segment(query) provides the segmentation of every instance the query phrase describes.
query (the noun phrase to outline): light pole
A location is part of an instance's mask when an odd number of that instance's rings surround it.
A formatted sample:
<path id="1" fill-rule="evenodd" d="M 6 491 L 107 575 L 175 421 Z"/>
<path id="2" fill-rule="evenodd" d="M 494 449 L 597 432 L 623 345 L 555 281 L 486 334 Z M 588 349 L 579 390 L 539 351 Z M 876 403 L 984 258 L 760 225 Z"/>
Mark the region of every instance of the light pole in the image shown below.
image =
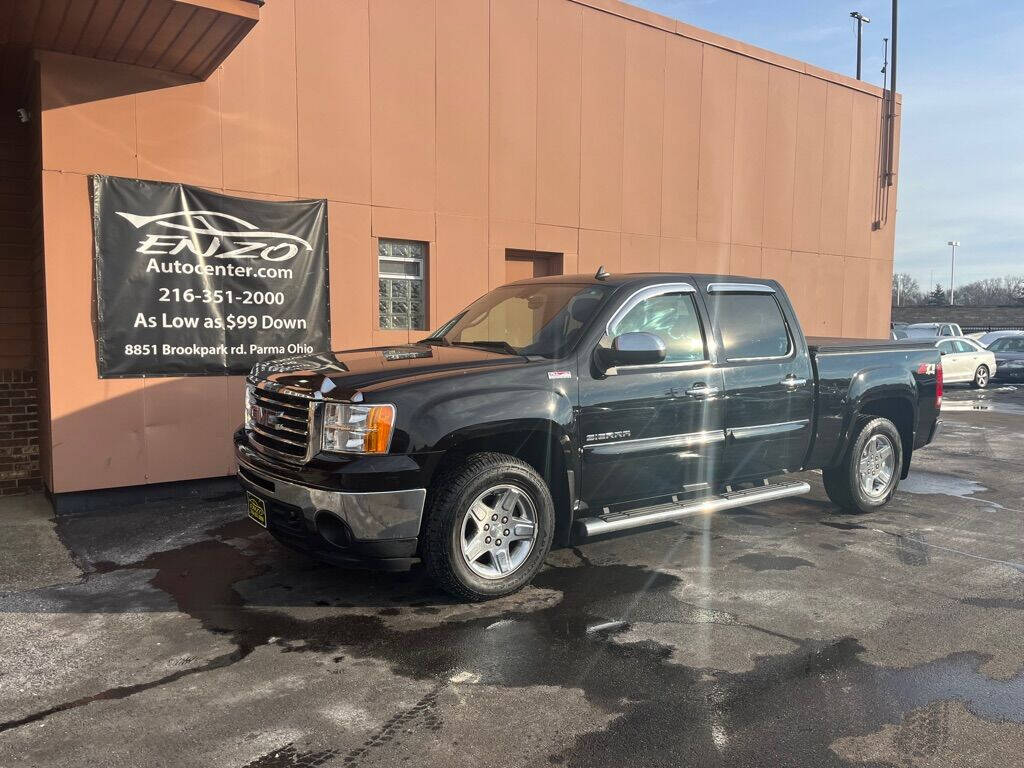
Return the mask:
<path id="1" fill-rule="evenodd" d="M 949 302 L 950 306 L 953 306 L 954 298 L 954 276 L 955 254 L 956 249 L 960 244 L 960 242 L 951 240 L 946 243 L 951 247 L 951 266 L 950 289 L 950 298 Z"/>
<path id="2" fill-rule="evenodd" d="M 857 44 L 856 67 L 856 79 L 861 80 L 861 55 L 862 25 L 865 23 L 870 23 L 870 19 L 858 11 L 853 11 L 849 15 L 857 21 Z"/>

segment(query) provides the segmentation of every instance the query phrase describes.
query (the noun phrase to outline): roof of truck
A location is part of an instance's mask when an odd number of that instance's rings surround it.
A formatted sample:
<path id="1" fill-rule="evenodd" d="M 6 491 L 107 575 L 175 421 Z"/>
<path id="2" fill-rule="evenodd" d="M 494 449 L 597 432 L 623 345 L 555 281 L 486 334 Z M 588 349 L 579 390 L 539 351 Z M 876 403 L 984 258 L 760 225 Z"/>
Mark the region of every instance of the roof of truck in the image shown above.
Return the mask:
<path id="1" fill-rule="evenodd" d="M 609 273 L 600 280 L 593 274 L 554 275 L 543 277 L 538 277 L 515 281 L 511 284 L 551 283 L 556 284 L 587 284 L 617 286 L 649 282 L 653 283 L 683 279 L 704 279 L 724 282 L 777 284 L 772 279 L 733 275 L 669 272 L 642 272 L 640 273 Z"/>

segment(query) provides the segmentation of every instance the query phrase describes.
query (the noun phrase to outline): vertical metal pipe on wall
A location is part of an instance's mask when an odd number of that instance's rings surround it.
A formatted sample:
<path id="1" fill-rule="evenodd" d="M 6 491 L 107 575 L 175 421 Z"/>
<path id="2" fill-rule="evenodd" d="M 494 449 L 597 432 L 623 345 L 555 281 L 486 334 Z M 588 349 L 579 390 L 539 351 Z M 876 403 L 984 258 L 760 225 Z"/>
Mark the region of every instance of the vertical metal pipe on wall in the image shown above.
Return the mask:
<path id="1" fill-rule="evenodd" d="M 891 67 L 889 77 L 889 117 L 886 168 L 886 185 L 893 186 L 893 156 L 895 132 L 895 116 L 896 112 L 895 103 L 897 67 L 897 55 L 898 45 L 897 41 L 898 19 L 898 0 L 892 0 L 891 57 Z"/>

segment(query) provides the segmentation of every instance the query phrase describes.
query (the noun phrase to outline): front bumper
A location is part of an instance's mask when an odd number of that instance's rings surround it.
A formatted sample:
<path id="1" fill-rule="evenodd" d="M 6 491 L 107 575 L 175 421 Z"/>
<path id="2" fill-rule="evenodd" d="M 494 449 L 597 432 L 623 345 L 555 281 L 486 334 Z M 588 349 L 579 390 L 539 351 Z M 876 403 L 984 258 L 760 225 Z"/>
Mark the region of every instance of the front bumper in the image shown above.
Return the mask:
<path id="1" fill-rule="evenodd" d="M 268 531 L 285 545 L 341 565 L 357 565 L 400 570 L 414 563 L 426 492 L 424 488 L 375 492 L 345 492 L 305 486 L 279 476 L 250 462 L 237 450 L 238 478 L 243 487 L 266 502 Z"/>
<path id="2" fill-rule="evenodd" d="M 1004 363 L 1004 366 L 999 366 L 992 375 L 992 380 L 1003 381 L 1024 381 L 1024 367 L 1018 366 L 1006 366 Z"/>

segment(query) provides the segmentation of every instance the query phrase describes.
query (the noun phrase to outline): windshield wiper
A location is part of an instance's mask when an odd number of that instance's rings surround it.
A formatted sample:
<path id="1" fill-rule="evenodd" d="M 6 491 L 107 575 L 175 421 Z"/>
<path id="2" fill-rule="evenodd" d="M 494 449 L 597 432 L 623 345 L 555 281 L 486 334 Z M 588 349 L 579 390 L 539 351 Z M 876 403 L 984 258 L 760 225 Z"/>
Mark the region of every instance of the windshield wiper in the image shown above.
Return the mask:
<path id="1" fill-rule="evenodd" d="M 436 337 L 432 336 L 423 339 L 416 343 L 432 346 L 434 345 L 443 346 L 449 346 L 452 344 L 442 337 Z"/>
<path id="2" fill-rule="evenodd" d="M 489 350 L 497 350 L 515 356 L 521 356 L 521 353 L 515 348 L 506 342 L 497 340 L 482 340 L 470 342 L 460 341 L 450 342 L 454 346 L 462 346 L 483 348 Z"/>

